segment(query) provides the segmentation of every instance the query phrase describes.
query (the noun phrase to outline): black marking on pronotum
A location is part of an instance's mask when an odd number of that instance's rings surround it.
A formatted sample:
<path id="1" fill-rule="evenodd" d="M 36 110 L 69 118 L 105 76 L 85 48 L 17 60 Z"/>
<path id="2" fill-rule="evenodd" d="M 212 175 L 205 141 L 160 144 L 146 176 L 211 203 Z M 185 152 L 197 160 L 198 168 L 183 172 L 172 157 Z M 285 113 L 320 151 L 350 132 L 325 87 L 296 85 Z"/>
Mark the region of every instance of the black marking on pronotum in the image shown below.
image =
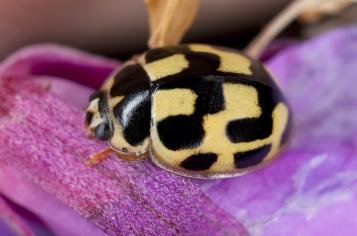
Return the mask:
<path id="1" fill-rule="evenodd" d="M 88 127 L 89 126 L 92 120 L 94 115 L 93 112 L 89 111 L 87 111 L 85 115 L 85 123 Z"/>
<path id="2" fill-rule="evenodd" d="M 90 95 L 89 100 L 89 102 L 95 99 L 100 97 L 101 96 L 102 96 L 103 91 L 99 90 L 94 92 Z"/>
<path id="3" fill-rule="evenodd" d="M 130 145 L 135 146 L 141 144 L 150 134 L 151 107 L 151 98 L 149 90 L 142 90 L 130 94 L 124 97 L 124 99 L 115 106 L 113 110 L 114 115 L 122 127 L 123 129 L 123 135 L 126 140 Z"/>
<path id="4" fill-rule="evenodd" d="M 287 142 L 289 137 L 289 133 L 291 132 L 293 124 L 293 122 L 292 118 L 290 114 L 291 114 L 291 113 L 290 109 L 288 113 L 288 118 L 286 126 L 284 128 L 283 134 L 282 134 L 280 142 L 280 145 L 285 145 Z"/>
<path id="5" fill-rule="evenodd" d="M 110 95 L 113 97 L 118 96 L 122 96 L 138 91 L 145 90 L 149 90 L 150 86 L 150 80 L 147 74 L 143 68 L 140 64 L 130 64 L 132 65 L 128 65 L 123 68 L 115 75 L 114 79 L 114 83 L 111 89 L 110 90 Z"/>
<path id="6" fill-rule="evenodd" d="M 107 99 L 107 95 L 105 91 L 101 91 L 94 96 L 99 99 L 98 104 L 98 108 L 100 115 L 103 119 L 103 121 L 96 127 L 95 128 L 95 135 L 98 139 L 103 140 L 107 140 L 113 136 L 114 130 L 113 124 L 111 120 L 108 116 L 109 116 L 109 111 Z"/>
<path id="7" fill-rule="evenodd" d="M 239 152 L 234 154 L 234 159 L 235 167 L 238 168 L 245 168 L 259 164 L 264 158 L 267 155 L 271 148 L 271 145 L 266 145 L 264 146 L 263 146 L 254 150 L 245 152 Z"/>
<path id="8" fill-rule="evenodd" d="M 217 160 L 217 154 L 213 153 L 198 153 L 200 154 L 193 155 L 189 157 L 182 162 L 180 166 L 188 170 L 193 170 L 197 171 L 202 170 L 206 170 L 210 168 Z"/>
<path id="9" fill-rule="evenodd" d="M 171 150 L 175 150 L 191 148 L 197 147 L 202 143 L 203 139 L 205 133 L 202 127 L 202 118 L 196 116 L 179 115 L 175 116 L 171 116 L 157 123 L 157 128 L 160 140 L 167 148 Z"/>

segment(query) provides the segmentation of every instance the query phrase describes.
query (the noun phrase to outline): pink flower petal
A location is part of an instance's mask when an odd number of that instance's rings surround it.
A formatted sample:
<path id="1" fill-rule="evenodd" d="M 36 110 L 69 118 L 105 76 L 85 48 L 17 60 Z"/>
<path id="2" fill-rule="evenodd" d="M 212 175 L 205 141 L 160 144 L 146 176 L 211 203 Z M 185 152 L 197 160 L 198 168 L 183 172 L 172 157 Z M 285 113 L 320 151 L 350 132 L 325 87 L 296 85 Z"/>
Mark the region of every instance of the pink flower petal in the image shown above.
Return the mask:
<path id="1" fill-rule="evenodd" d="M 95 91 L 88 87 L 75 82 L 60 78 L 47 76 L 34 76 L 30 79 L 34 79 L 36 83 L 45 88 L 51 93 L 56 95 L 63 101 L 69 104 L 71 104 L 82 110 L 88 105 L 88 99 L 90 95 Z"/>
<path id="2" fill-rule="evenodd" d="M 105 236 L 104 232 L 95 226 L 89 223 L 77 213 L 75 211 L 56 199 L 51 195 L 45 192 L 35 184 L 23 178 L 22 174 L 15 169 L 4 165 L 0 167 L 0 192 L 8 197 L 18 204 L 25 207 L 33 213 L 40 217 L 51 229 L 56 236 L 66 236 L 70 235 L 77 236 L 85 235 L 98 236 Z"/>
<path id="3" fill-rule="evenodd" d="M 0 67 L 0 72 L 4 78 L 9 75 L 18 77 L 39 76 L 47 76 L 56 77 L 69 80 L 93 88 L 98 88 L 113 70 L 119 66 L 118 62 L 100 57 L 94 56 L 78 50 L 56 45 L 39 45 L 26 48 L 23 49 L 6 60 Z"/>
<path id="4" fill-rule="evenodd" d="M 4 199 L 0 196 L 0 232 L 2 236 L 16 236 L 14 235 L 21 236 L 34 236 L 34 235 L 31 230 L 23 221 L 8 205 Z"/>

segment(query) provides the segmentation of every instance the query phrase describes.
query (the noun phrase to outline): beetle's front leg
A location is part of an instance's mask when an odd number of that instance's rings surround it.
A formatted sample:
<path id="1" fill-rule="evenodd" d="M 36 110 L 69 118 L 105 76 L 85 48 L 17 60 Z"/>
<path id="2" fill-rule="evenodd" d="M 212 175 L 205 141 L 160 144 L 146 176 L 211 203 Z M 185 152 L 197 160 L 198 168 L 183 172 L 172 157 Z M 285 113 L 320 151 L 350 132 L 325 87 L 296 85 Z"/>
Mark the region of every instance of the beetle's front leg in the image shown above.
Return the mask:
<path id="1" fill-rule="evenodd" d="M 102 150 L 97 153 L 91 155 L 89 160 L 85 163 L 87 167 L 91 167 L 96 164 L 97 164 L 105 159 L 111 154 L 115 152 L 112 148 L 109 147 Z"/>
<path id="2" fill-rule="evenodd" d="M 117 152 L 110 147 L 109 147 L 102 150 L 97 153 L 91 155 L 89 160 L 85 163 L 87 167 L 92 167 L 92 166 L 97 164 L 107 158 L 110 154 L 115 153 L 118 158 L 121 159 L 128 161 L 139 161 L 147 159 L 147 155 L 146 154 L 138 157 L 139 156 L 121 154 Z"/>

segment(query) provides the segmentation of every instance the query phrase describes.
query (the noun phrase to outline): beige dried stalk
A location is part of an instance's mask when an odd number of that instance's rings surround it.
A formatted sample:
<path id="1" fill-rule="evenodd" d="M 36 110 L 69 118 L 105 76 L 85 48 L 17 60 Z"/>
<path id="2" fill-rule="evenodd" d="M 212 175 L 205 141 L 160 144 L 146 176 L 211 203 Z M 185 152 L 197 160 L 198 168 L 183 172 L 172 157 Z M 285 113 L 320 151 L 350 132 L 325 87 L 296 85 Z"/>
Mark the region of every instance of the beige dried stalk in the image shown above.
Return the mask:
<path id="1" fill-rule="evenodd" d="M 250 43 L 245 50 L 246 54 L 255 59 L 259 57 L 263 51 L 268 45 L 283 29 L 300 16 L 301 17 L 305 14 L 310 14 L 313 12 L 323 12 L 335 10 L 336 12 L 346 6 L 346 1 L 350 4 L 357 1 L 356 0 L 295 0 L 279 14 L 267 25 L 263 29 Z"/>
<path id="2" fill-rule="evenodd" d="M 149 48 L 153 48 L 171 45 L 175 45 L 179 43 L 186 32 L 192 24 L 198 10 L 200 0 L 145 0 L 149 16 L 150 31 Z M 246 54 L 253 58 L 258 58 L 269 43 L 286 27 L 293 21 L 299 17 L 302 19 L 309 17 L 315 16 L 316 13 L 326 13 L 337 12 L 352 3 L 356 2 L 357 0 L 295 0 L 280 13 L 269 23 L 262 30 L 252 41 L 245 50 Z"/>
<path id="3" fill-rule="evenodd" d="M 186 32 L 192 24 L 198 10 L 200 0 L 146 0 L 146 3 L 149 16 L 150 32 L 150 38 L 148 44 L 149 48 L 153 48 L 171 45 L 175 45 L 179 43 Z"/>
<path id="4" fill-rule="evenodd" d="M 326 1 L 323 3 L 318 5 L 311 3 L 307 6 L 303 13 L 299 16 L 299 21 L 303 23 L 313 23 L 320 20 L 321 19 L 325 16 L 328 15 L 336 15 L 338 14 L 347 7 L 352 4 L 357 2 L 357 0 L 334 0 L 332 1 Z"/>

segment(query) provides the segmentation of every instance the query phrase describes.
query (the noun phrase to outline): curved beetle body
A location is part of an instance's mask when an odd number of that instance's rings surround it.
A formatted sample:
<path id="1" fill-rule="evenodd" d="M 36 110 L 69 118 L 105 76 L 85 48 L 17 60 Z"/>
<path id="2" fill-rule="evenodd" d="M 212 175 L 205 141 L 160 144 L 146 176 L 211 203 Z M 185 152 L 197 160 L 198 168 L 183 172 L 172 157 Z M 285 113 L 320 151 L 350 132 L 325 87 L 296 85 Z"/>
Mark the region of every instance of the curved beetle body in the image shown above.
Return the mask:
<path id="1" fill-rule="evenodd" d="M 159 166 L 180 175 L 201 178 L 216 178 L 240 175 L 274 158 L 281 147 L 285 144 L 290 127 L 290 112 L 281 92 L 271 77 L 259 63 L 231 50 L 200 44 L 191 44 L 178 46 L 153 49 L 128 62 L 107 81 L 101 90 L 91 96 L 86 115 L 86 124 L 90 133 L 102 140 L 108 140 L 115 152 L 138 156 L 149 155 L 152 161 Z"/>

